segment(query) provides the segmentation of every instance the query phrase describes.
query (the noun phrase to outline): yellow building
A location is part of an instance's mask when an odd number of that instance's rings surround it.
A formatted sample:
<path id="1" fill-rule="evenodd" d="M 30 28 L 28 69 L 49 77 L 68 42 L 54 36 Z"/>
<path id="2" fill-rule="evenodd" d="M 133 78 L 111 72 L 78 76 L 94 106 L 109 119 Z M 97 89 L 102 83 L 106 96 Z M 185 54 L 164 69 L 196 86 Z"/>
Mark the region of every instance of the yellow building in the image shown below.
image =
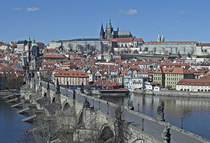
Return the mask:
<path id="1" fill-rule="evenodd" d="M 181 80 L 184 79 L 184 68 L 178 67 L 166 67 L 168 68 L 163 68 L 163 71 L 165 75 L 165 87 L 168 88 L 174 89 L 176 88 L 176 84 Z"/>
<path id="2" fill-rule="evenodd" d="M 194 77 L 193 70 L 189 70 L 189 72 L 187 69 L 180 67 L 163 67 L 159 68 L 155 71 L 153 73 L 153 82 L 156 82 L 161 84 L 161 86 L 169 89 L 176 89 L 176 86 L 179 81 L 185 78 L 190 79 L 190 78 L 193 79 Z"/>
<path id="3" fill-rule="evenodd" d="M 164 75 L 162 69 L 163 68 L 157 68 L 153 73 L 153 82 L 158 83 L 163 87 L 165 86 L 164 83 L 164 78 L 165 80 Z"/>

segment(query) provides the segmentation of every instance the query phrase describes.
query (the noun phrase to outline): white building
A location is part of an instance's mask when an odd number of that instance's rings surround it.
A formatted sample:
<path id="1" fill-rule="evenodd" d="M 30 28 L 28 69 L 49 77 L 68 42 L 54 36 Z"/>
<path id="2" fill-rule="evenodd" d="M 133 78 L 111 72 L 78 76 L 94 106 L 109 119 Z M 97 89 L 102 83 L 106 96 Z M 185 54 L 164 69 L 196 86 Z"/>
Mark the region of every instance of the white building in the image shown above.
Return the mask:
<path id="1" fill-rule="evenodd" d="M 199 43 L 198 45 L 197 43 L 196 55 L 199 56 L 206 56 L 210 54 L 210 43 Z"/>
<path id="2" fill-rule="evenodd" d="M 72 71 L 74 70 L 68 71 L 63 70 L 61 71 L 60 71 L 54 74 L 54 81 L 55 85 L 58 78 L 58 80 L 60 85 L 64 85 L 77 86 L 81 86 L 82 84 L 84 85 L 88 85 L 89 83 L 89 78 L 88 74 L 83 71 Z"/>
<path id="3" fill-rule="evenodd" d="M 199 92 L 210 92 L 210 79 L 200 78 L 202 79 L 184 79 L 178 82 L 176 86 L 176 90 L 179 91 L 184 91 Z"/>
<path id="4" fill-rule="evenodd" d="M 128 74 L 126 76 L 125 74 L 123 78 L 123 82 L 124 88 L 126 88 L 130 91 L 132 92 L 137 89 L 143 89 L 143 78 L 135 77 L 132 76 Z"/>
<path id="5" fill-rule="evenodd" d="M 90 50 L 95 48 L 96 50 L 100 51 L 101 49 L 101 41 L 99 39 L 89 38 L 81 38 L 83 39 L 78 39 L 66 40 L 54 41 L 50 42 L 48 48 L 53 49 L 58 48 L 62 46 L 64 49 L 69 50 L 79 50 L 79 48 L 83 48 L 90 49 Z"/>
<path id="6" fill-rule="evenodd" d="M 111 45 L 110 43 L 111 47 L 113 47 L 115 52 L 120 53 L 125 52 L 130 53 L 134 53 L 132 52 L 137 51 L 137 54 L 141 49 L 141 47 L 144 42 L 142 38 L 136 38 L 133 37 L 129 38 L 115 38 L 110 41 Z"/>
<path id="7" fill-rule="evenodd" d="M 174 54 L 178 54 L 178 53 L 187 55 L 188 53 L 191 54 L 191 55 L 196 53 L 196 47 L 198 43 L 199 42 L 193 41 L 162 41 L 158 42 L 156 41 L 153 41 L 149 42 L 145 42 L 142 47 L 142 48 L 143 51 L 147 51 L 151 54 L 160 54 L 165 55 Z"/>

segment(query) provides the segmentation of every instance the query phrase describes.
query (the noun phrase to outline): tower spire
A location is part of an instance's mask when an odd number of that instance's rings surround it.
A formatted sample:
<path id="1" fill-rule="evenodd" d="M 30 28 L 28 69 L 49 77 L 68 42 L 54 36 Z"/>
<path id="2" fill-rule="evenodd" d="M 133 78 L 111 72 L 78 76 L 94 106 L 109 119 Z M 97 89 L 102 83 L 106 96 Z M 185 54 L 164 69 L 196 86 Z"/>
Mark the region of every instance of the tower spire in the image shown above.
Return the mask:
<path id="1" fill-rule="evenodd" d="M 164 35 L 162 35 L 161 40 L 163 43 L 165 40 Z"/>
<path id="2" fill-rule="evenodd" d="M 161 37 L 159 33 L 157 39 L 157 42 L 160 42 L 161 41 Z"/>
<path id="3" fill-rule="evenodd" d="M 111 19 L 109 19 L 109 23 L 108 28 L 112 28 L 111 21 Z"/>
<path id="4" fill-rule="evenodd" d="M 100 39 L 104 39 L 104 35 L 105 35 L 103 26 L 103 22 L 101 25 L 100 35 Z"/>

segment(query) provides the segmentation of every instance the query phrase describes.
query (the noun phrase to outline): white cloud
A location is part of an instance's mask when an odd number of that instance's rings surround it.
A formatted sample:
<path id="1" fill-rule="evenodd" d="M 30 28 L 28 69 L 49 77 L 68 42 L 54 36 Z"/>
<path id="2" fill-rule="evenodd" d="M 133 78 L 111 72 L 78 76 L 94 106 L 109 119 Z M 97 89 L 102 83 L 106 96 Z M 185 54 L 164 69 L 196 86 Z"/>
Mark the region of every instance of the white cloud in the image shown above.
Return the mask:
<path id="1" fill-rule="evenodd" d="M 32 25 L 33 27 L 37 27 L 41 25 L 38 23 L 33 23 Z"/>
<path id="2" fill-rule="evenodd" d="M 117 11 L 121 14 L 128 15 L 133 15 L 137 14 L 138 11 L 135 9 L 130 9 L 128 10 L 121 10 Z"/>
<path id="3" fill-rule="evenodd" d="M 178 20 L 177 20 L 173 23 L 178 24 L 181 22 Z"/>
<path id="4" fill-rule="evenodd" d="M 26 11 L 31 12 L 37 11 L 41 8 L 36 7 L 32 7 L 30 8 L 26 8 Z"/>
<path id="5" fill-rule="evenodd" d="M 13 10 L 20 11 L 22 9 L 20 8 L 13 8 Z"/>
<path id="6" fill-rule="evenodd" d="M 186 15 L 186 12 L 183 10 L 181 10 L 180 13 L 180 15 Z"/>

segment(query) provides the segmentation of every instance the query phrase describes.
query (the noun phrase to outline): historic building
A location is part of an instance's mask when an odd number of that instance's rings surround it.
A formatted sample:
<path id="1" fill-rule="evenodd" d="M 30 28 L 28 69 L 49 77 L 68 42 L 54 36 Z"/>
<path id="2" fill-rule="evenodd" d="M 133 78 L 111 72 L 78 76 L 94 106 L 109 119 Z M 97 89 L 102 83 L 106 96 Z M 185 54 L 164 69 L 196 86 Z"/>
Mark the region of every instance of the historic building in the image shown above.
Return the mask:
<path id="1" fill-rule="evenodd" d="M 177 91 L 184 91 L 199 92 L 210 92 L 210 79 L 205 79 L 201 78 L 203 79 L 183 79 L 177 83 L 176 88 Z"/>
<path id="2" fill-rule="evenodd" d="M 194 73 L 195 70 L 194 69 L 190 69 L 190 70 L 185 68 L 179 67 L 159 67 L 161 68 L 157 68 L 153 73 L 153 82 L 158 83 L 163 87 L 169 88 L 171 89 L 175 89 L 176 87 L 176 85 L 180 80 L 185 79 L 193 79 L 195 78 Z"/>
<path id="3" fill-rule="evenodd" d="M 210 43 L 201 43 L 197 41 L 165 41 L 165 37 L 162 35 L 163 36 L 158 35 L 157 40 L 158 41 L 154 41 L 144 42 L 144 44 L 142 46 L 142 50 L 150 54 L 159 55 L 186 55 L 190 56 L 194 55 L 199 56 L 206 56 L 210 54 Z"/>
<path id="4" fill-rule="evenodd" d="M 82 84 L 84 85 L 88 85 L 89 81 L 89 77 L 88 74 L 83 71 L 74 71 L 72 70 L 68 71 L 62 70 L 60 71 L 56 73 L 55 72 L 54 78 L 54 82 L 55 84 L 58 78 L 58 81 L 61 86 L 62 85 L 78 86 L 81 86 Z"/>
<path id="5" fill-rule="evenodd" d="M 103 24 L 101 26 L 100 36 L 100 40 L 107 40 L 115 38 L 129 38 L 133 37 L 130 31 L 120 31 L 119 28 L 119 26 L 115 32 L 113 26 L 112 28 L 111 20 L 109 20 L 109 22 L 108 27 L 107 25 L 105 30 L 104 31 Z"/>
<path id="6" fill-rule="evenodd" d="M 146 51 L 151 54 L 155 54 L 160 55 L 160 54 L 164 55 L 177 54 L 175 55 L 179 54 L 188 55 L 186 54 L 194 55 L 196 52 L 196 47 L 198 43 L 199 42 L 193 41 L 153 41 L 149 42 L 145 42 L 142 47 L 142 50 L 145 51 Z"/>

